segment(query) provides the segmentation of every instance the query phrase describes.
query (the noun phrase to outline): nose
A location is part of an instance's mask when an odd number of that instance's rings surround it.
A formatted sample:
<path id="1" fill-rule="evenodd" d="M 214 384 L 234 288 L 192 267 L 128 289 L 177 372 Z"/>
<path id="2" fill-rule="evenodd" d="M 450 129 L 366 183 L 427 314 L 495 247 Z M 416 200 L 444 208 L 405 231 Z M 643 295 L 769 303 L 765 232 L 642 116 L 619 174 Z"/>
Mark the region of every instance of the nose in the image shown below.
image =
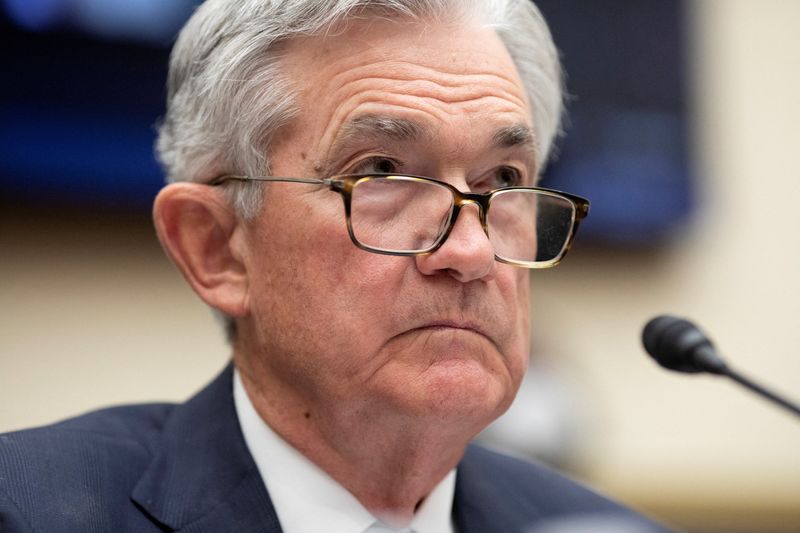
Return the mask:
<path id="1" fill-rule="evenodd" d="M 422 274 L 431 275 L 446 273 L 459 281 L 464 283 L 479 279 L 490 280 L 494 275 L 495 265 L 494 250 L 481 224 L 479 214 L 479 206 L 472 204 L 463 207 L 446 241 L 435 251 L 427 255 L 416 256 L 416 262 L 417 268 Z"/>

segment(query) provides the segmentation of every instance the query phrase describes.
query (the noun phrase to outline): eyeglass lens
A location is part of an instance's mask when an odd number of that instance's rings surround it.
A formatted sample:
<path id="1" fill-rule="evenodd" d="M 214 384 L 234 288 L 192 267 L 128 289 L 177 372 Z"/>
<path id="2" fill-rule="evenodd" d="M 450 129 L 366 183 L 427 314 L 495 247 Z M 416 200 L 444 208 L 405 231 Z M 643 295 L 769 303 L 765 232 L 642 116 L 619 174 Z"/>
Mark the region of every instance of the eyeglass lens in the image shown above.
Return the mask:
<path id="1" fill-rule="evenodd" d="M 389 252 L 419 252 L 429 250 L 445 232 L 453 210 L 453 196 L 449 189 L 436 183 L 401 177 L 359 180 L 352 189 L 350 221 L 354 237 L 367 247 Z M 567 243 L 574 223 L 575 207 L 568 199 L 542 191 L 511 189 L 497 192 L 491 200 L 487 218 L 487 233 L 496 255 L 502 259 L 532 263 L 551 261 L 560 255 Z"/>

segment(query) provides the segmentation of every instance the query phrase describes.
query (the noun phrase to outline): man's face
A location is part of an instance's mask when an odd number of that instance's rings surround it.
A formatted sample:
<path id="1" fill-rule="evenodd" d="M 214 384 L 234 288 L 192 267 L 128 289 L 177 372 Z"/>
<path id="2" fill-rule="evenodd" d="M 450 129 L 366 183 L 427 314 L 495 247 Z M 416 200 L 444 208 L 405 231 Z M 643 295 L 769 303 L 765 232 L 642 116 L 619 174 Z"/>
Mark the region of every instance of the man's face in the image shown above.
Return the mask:
<path id="1" fill-rule="evenodd" d="M 246 231 L 246 264 L 250 281 L 248 298 L 250 314 L 240 332 L 248 364 L 314 417 L 322 415 L 328 419 L 379 412 L 442 420 L 478 431 L 511 403 L 526 366 L 528 338 L 528 271 L 496 262 L 474 206 L 465 207 L 445 244 L 431 255 L 415 257 L 380 256 L 356 248 L 349 239 L 341 196 L 323 187 L 296 183 L 269 184 L 263 210 Z M 524 134 L 531 126 L 531 110 L 512 60 L 494 31 L 476 26 L 390 22 L 372 19 L 330 36 L 299 39 L 287 44 L 283 72 L 300 88 L 298 117 L 280 133 L 271 153 L 273 176 L 310 177 L 349 173 L 394 172 L 435 177 L 464 190 L 484 190 L 506 184 L 509 179 L 532 186 L 536 173 L 531 138 Z"/>

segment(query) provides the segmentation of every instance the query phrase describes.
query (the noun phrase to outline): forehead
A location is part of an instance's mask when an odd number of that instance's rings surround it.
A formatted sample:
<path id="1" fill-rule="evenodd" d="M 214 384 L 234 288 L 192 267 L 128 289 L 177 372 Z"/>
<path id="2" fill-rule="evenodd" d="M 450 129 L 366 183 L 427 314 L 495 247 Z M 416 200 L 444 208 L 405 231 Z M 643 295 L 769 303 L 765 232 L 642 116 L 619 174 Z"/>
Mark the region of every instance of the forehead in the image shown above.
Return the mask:
<path id="1" fill-rule="evenodd" d="M 531 110 L 523 86 L 511 57 L 494 30 L 475 23 L 455 22 L 367 19 L 354 22 L 338 33 L 297 39 L 287 43 L 282 66 L 284 74 L 297 88 L 299 113 L 294 130 L 309 147 L 330 148 L 342 126 L 358 121 L 361 116 L 396 116 L 424 126 L 439 138 L 452 134 L 452 130 L 473 131 L 484 126 L 495 131 L 499 128 L 532 124 Z"/>

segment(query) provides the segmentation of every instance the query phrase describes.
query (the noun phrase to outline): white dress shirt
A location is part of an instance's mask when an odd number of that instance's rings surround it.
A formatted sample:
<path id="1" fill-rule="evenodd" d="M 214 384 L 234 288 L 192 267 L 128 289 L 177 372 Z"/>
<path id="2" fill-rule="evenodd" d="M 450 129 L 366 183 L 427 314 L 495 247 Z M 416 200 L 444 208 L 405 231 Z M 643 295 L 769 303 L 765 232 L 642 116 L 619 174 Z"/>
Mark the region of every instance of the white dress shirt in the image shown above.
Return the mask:
<path id="1" fill-rule="evenodd" d="M 234 403 L 245 442 L 256 464 L 267 489 L 284 533 L 362 533 L 377 520 L 353 495 L 321 469 L 275 433 L 258 415 L 244 388 L 237 369 L 234 373 Z M 451 517 L 455 486 L 455 470 L 451 470 L 431 492 L 417 511 L 409 527 L 416 533 L 455 533 Z"/>

